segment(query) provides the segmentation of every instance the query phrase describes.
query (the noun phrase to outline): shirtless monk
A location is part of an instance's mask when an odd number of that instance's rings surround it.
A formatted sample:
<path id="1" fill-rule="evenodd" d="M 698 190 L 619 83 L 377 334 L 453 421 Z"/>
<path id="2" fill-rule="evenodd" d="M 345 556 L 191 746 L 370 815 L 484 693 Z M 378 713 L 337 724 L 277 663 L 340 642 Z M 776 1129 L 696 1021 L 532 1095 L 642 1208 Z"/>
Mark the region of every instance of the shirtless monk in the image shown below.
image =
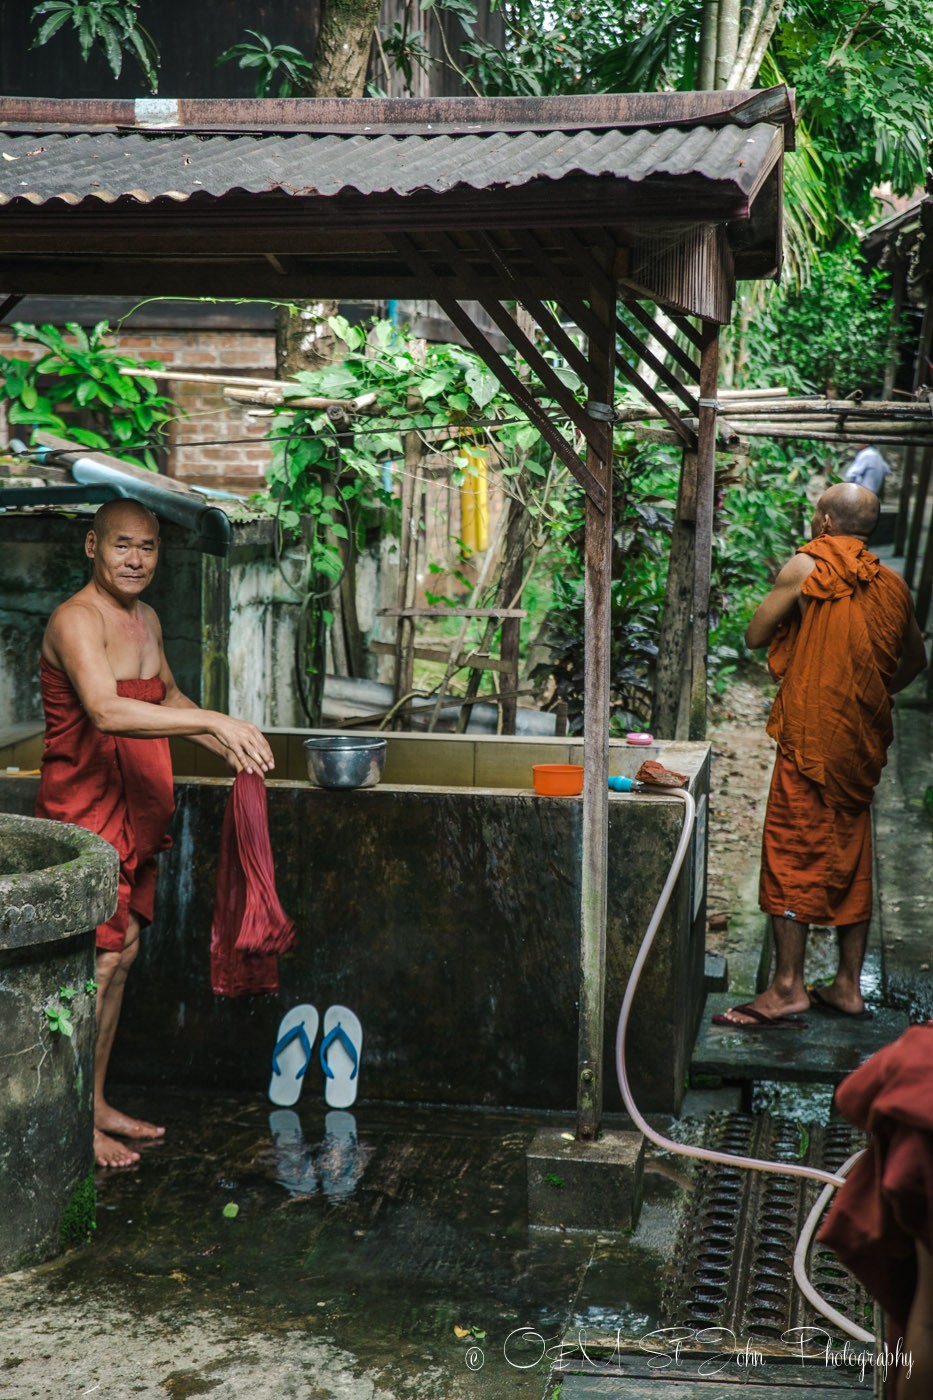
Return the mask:
<path id="1" fill-rule="evenodd" d="M 171 844 L 166 832 L 174 807 L 168 736 L 186 736 L 224 757 L 234 771 L 269 771 L 275 762 L 263 734 L 253 725 L 199 707 L 180 692 L 165 657 L 159 618 L 139 597 L 153 578 L 159 552 L 159 528 L 156 516 L 136 501 L 114 500 L 100 507 L 86 536 L 85 551 L 93 566 L 90 582 L 55 610 L 46 628 L 40 665 L 46 732 L 36 816 L 72 822 L 97 832 L 116 847 L 120 858 L 119 896 L 116 914 L 97 930 L 97 1027 L 95 1052 L 94 1145 L 96 1162 L 103 1167 L 128 1167 L 139 1161 L 139 1154 L 112 1136 L 139 1139 L 162 1137 L 165 1128 L 127 1116 L 107 1102 L 104 1088 L 127 975 L 137 953 L 140 928 L 152 919 L 155 889 L 155 853 Z"/>
<path id="2" fill-rule="evenodd" d="M 822 494 L 812 517 L 811 540 L 784 566 L 747 627 L 745 641 L 750 648 L 769 646 L 769 668 L 781 685 L 766 728 L 778 746 L 763 830 L 760 904 L 772 921 L 777 966 L 770 985 L 750 1002 L 713 1017 L 713 1023 L 739 1029 L 803 1025 L 797 1013 L 811 1009 L 858 1018 L 868 1017 L 859 985 L 872 907 L 870 804 L 893 736 L 891 696 L 905 686 L 927 665 L 924 645 L 906 584 L 864 547 L 879 517 L 878 496 L 857 484 L 837 483 Z M 836 927 L 839 963 L 832 983 L 808 990 L 803 977 L 809 923 Z"/>

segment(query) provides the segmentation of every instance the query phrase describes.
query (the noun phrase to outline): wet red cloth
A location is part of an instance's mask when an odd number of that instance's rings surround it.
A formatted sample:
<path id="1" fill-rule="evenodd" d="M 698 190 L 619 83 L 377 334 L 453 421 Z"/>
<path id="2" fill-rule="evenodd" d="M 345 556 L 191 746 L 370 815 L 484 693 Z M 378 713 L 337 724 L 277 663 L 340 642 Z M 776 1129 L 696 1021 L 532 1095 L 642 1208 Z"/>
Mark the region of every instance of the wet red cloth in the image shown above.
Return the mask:
<path id="1" fill-rule="evenodd" d="M 873 1134 L 868 1150 L 852 1169 L 844 1186 L 838 1191 L 817 1238 L 830 1247 L 881 1306 L 903 1338 L 916 1281 L 914 1239 L 933 1252 L 933 1022 L 910 1027 L 898 1040 L 878 1051 L 841 1083 L 836 1092 L 836 1107 L 853 1124 Z"/>
<path id="2" fill-rule="evenodd" d="M 226 806 L 222 830 L 211 935 L 211 976 L 213 993 L 232 997 L 278 990 L 278 953 L 286 951 L 295 942 L 294 924 L 284 912 L 277 897 L 269 831 L 265 783 L 257 773 L 237 773 Z"/>
<path id="3" fill-rule="evenodd" d="M 821 535 L 797 551 L 815 560 L 815 566 L 801 587 L 808 604 L 801 618 L 798 609 L 776 632 L 767 658 L 773 675 L 782 681 L 766 728 L 784 755 L 793 761 L 800 773 L 821 788 L 827 806 L 854 813 L 869 808 L 893 734 L 889 686 L 903 649 L 910 615 L 910 594 L 904 582 L 854 537 Z"/>
<path id="4" fill-rule="evenodd" d="M 144 924 L 152 920 L 156 882 L 155 855 L 172 844 L 167 832 L 174 810 L 174 788 L 168 741 L 164 738 L 140 739 L 101 733 L 89 718 L 66 674 L 42 658 L 39 666 L 46 727 L 36 816 L 76 824 L 99 834 L 117 850 L 120 859 L 118 905 L 112 919 L 97 928 L 97 948 L 113 951 L 123 949 L 130 911 Z M 123 697 L 158 704 L 165 698 L 165 686 L 159 677 L 117 681 L 117 693 Z"/>

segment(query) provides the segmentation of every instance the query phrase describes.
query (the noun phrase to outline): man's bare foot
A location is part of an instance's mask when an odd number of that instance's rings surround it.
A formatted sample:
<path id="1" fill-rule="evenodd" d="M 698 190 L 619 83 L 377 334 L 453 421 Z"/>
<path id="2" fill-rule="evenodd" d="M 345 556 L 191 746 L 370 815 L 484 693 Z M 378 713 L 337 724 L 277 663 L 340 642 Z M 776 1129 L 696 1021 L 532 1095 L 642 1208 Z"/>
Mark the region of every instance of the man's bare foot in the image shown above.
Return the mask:
<path id="1" fill-rule="evenodd" d="M 808 989 L 811 1006 L 815 1009 L 858 1019 L 870 1019 L 872 1015 L 867 1009 L 860 993 L 841 993 L 835 983 L 810 985 Z"/>
<path id="2" fill-rule="evenodd" d="M 95 1107 L 95 1128 L 103 1132 L 136 1139 L 147 1139 L 163 1137 L 166 1128 L 127 1116 L 107 1103 L 98 1103 Z"/>
<path id="3" fill-rule="evenodd" d="M 115 1169 L 135 1166 L 140 1160 L 140 1154 L 95 1128 L 94 1133 L 94 1152 L 96 1165 L 100 1167 Z"/>

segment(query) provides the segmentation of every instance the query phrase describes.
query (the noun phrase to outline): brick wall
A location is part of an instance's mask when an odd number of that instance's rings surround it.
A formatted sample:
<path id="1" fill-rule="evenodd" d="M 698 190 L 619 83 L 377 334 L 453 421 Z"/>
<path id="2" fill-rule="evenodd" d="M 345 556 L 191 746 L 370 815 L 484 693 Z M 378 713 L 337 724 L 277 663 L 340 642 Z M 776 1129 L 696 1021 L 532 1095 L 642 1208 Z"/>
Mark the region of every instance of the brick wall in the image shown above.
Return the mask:
<path id="1" fill-rule="evenodd" d="M 213 487 L 247 494 L 264 488 L 264 473 L 271 454 L 264 437 L 269 419 L 250 417 L 244 409 L 226 401 L 221 387 L 168 381 L 166 389 L 186 414 L 171 428 L 168 474 L 188 484 Z M 169 370 L 205 373 L 233 372 L 246 377 L 274 377 L 275 361 L 273 332 L 193 329 L 152 329 L 135 332 L 128 330 L 114 339 L 114 346 L 127 355 L 157 360 Z M 9 326 L 0 326 L 0 352 L 34 360 L 43 352 L 41 348 L 18 341 Z"/>

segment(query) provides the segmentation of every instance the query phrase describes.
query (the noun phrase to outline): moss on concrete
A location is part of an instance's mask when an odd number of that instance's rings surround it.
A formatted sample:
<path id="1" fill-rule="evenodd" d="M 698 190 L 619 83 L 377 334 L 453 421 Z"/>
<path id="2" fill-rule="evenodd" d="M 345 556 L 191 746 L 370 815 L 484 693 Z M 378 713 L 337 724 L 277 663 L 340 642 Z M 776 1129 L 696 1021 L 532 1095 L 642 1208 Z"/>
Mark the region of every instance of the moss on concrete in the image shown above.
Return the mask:
<path id="1" fill-rule="evenodd" d="M 96 1197 L 95 1176 L 93 1166 L 84 1178 L 76 1185 L 62 1215 L 60 1229 L 60 1246 L 62 1251 L 88 1243 L 92 1233 L 96 1228 Z"/>

